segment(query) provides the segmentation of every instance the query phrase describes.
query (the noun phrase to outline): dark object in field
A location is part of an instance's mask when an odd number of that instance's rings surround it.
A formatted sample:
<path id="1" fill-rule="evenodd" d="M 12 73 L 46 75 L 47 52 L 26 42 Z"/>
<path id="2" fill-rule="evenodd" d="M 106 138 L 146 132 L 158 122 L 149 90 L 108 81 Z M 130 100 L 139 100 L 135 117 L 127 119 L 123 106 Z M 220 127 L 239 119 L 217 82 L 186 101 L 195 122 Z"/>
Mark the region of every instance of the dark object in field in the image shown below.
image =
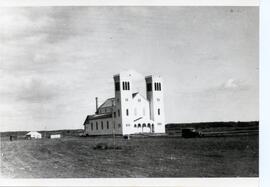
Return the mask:
<path id="1" fill-rule="evenodd" d="M 190 138 L 201 137 L 202 135 L 200 132 L 193 128 L 184 128 L 186 129 L 182 129 L 182 137 L 186 138 Z"/>
<path id="2" fill-rule="evenodd" d="M 97 150 L 101 150 L 114 149 L 118 149 L 118 150 L 123 148 L 119 146 L 109 146 L 105 143 L 98 143 L 95 147 L 94 145 L 94 149 Z"/>
<path id="3" fill-rule="evenodd" d="M 89 134 L 79 133 L 79 136 L 82 137 L 89 137 L 90 135 Z"/>
<path id="4" fill-rule="evenodd" d="M 26 135 L 25 138 L 27 140 L 31 140 L 32 139 L 30 135 Z"/>
<path id="5" fill-rule="evenodd" d="M 130 136 L 128 135 L 124 135 L 123 138 L 129 140 L 130 138 Z"/>
<path id="6" fill-rule="evenodd" d="M 93 148 L 96 149 L 104 150 L 108 149 L 108 145 L 105 143 L 99 143 Z"/>
<path id="7" fill-rule="evenodd" d="M 10 141 L 17 140 L 17 136 L 10 136 Z"/>

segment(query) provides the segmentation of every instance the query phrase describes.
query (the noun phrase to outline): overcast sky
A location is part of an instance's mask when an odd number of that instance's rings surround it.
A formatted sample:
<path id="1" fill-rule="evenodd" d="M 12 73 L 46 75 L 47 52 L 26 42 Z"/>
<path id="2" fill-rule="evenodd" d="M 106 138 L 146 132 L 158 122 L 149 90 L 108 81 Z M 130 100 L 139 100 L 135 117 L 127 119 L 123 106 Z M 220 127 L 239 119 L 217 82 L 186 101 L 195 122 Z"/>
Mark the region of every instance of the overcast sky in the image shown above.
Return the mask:
<path id="1" fill-rule="evenodd" d="M 152 74 L 160 74 L 164 80 L 164 90 L 166 118 L 166 122 L 237 121 L 259 120 L 259 72 L 258 49 L 258 7 L 85 7 L 26 7 L 24 8 L 0 8 L 0 105 L 1 131 L 12 130 L 40 130 L 82 128 L 86 115 L 91 114 L 95 111 L 95 96 L 99 97 L 100 105 L 106 98 L 114 97 L 113 75 L 123 71 L 131 71 L 136 77 L 136 89 L 145 94 L 144 76 Z"/>

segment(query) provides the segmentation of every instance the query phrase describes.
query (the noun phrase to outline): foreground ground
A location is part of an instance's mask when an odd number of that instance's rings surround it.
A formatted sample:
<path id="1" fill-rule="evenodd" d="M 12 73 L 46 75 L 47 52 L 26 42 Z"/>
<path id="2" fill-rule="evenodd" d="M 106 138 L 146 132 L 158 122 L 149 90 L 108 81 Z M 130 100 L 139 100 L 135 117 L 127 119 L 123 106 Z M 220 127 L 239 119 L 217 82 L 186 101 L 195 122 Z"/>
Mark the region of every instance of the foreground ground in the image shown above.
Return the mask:
<path id="1" fill-rule="evenodd" d="M 258 177 L 258 135 L 254 136 L 216 137 L 186 139 L 179 137 L 166 137 L 132 138 L 128 140 L 118 137 L 115 144 L 123 149 L 115 150 L 94 150 L 93 148 L 97 143 L 102 142 L 112 145 L 114 140 L 108 137 L 104 138 L 98 137 L 94 138 L 70 137 L 59 139 L 1 141 L 1 173 L 2 177 L 28 178 L 68 178 L 72 177 L 76 178 L 105 177 L 239 177 Z"/>

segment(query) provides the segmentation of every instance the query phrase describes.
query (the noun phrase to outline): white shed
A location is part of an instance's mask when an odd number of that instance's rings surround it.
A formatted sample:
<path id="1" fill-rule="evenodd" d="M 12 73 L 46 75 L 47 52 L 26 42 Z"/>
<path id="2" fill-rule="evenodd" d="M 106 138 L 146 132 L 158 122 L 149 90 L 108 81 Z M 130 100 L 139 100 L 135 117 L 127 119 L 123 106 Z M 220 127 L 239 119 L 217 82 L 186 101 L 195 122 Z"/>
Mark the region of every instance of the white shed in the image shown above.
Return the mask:
<path id="1" fill-rule="evenodd" d="M 56 139 L 61 138 L 61 134 L 53 134 L 49 136 L 51 137 L 49 138 L 53 139 Z"/>
<path id="2" fill-rule="evenodd" d="M 41 139 L 42 138 L 42 134 L 35 131 L 31 131 L 27 133 L 26 136 L 27 138 L 36 139 Z"/>

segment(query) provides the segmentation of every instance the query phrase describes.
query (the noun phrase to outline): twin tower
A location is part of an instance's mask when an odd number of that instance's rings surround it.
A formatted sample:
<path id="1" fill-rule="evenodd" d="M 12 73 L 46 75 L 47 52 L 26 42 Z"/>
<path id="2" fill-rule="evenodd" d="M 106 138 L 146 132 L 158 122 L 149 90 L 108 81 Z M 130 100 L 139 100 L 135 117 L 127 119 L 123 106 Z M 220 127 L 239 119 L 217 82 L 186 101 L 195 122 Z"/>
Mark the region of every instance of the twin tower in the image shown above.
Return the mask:
<path id="1" fill-rule="evenodd" d="M 146 90 L 146 98 L 139 93 L 133 93 L 132 75 L 128 73 L 122 73 L 120 74 L 114 75 L 115 99 L 115 106 L 113 110 L 114 123 L 122 127 L 119 133 L 124 134 L 145 133 L 149 132 L 154 133 L 165 133 L 165 115 L 163 93 L 163 82 L 160 76 L 145 76 Z"/>

